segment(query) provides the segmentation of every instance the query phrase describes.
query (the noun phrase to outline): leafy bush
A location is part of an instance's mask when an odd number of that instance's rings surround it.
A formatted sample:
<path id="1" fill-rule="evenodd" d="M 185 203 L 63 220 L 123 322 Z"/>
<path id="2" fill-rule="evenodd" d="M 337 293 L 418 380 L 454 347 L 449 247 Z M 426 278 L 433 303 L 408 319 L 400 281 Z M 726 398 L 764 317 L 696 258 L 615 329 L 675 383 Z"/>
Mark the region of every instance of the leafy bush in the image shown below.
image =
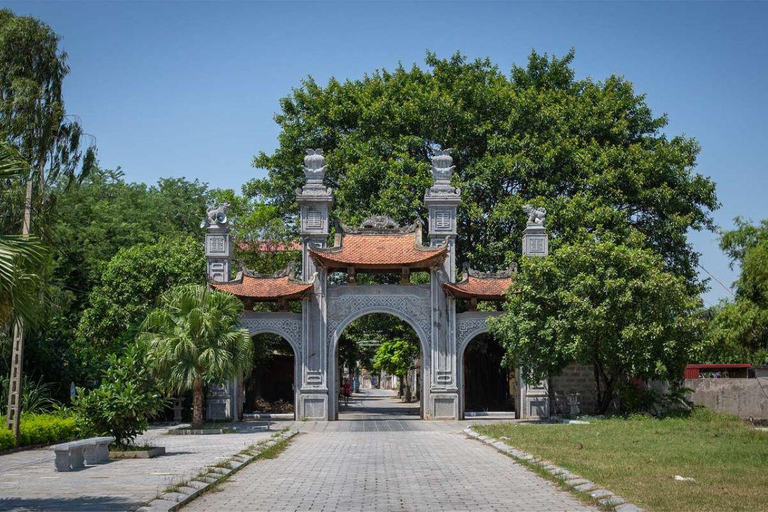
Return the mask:
<path id="1" fill-rule="evenodd" d="M 115 436 L 118 447 L 124 447 L 129 444 L 148 427 L 148 420 L 162 410 L 167 402 L 154 381 L 146 363 L 146 352 L 143 347 L 137 345 L 128 349 L 122 357 L 110 356 L 108 369 L 104 373 L 104 377 L 100 386 L 89 392 L 79 390 L 74 402 L 78 428 L 82 437 L 107 436 Z"/>
<path id="2" fill-rule="evenodd" d="M 641 385 L 639 386 L 632 382 L 622 382 L 617 387 L 622 413 L 645 413 L 654 416 L 666 417 L 671 416 L 687 416 L 694 410 L 694 404 L 686 397 L 692 390 L 676 384 L 671 385 L 668 389 L 663 390 Z"/>
<path id="3" fill-rule="evenodd" d="M 37 381 L 31 381 L 24 375 L 22 387 L 22 411 L 30 413 L 39 414 L 50 413 L 61 404 L 58 401 L 52 398 L 52 384 L 43 382 L 42 378 Z M 0 389 L 0 415 L 7 415 L 8 392 L 10 379 L 6 376 L 0 380 L 1 391 Z"/>
<path id="4" fill-rule="evenodd" d="M 21 420 L 19 446 L 25 446 L 45 444 L 53 444 L 70 440 L 75 438 L 77 434 L 75 419 L 71 414 L 23 414 Z M 0 428 L 0 452 L 16 447 L 12 431 Z"/>

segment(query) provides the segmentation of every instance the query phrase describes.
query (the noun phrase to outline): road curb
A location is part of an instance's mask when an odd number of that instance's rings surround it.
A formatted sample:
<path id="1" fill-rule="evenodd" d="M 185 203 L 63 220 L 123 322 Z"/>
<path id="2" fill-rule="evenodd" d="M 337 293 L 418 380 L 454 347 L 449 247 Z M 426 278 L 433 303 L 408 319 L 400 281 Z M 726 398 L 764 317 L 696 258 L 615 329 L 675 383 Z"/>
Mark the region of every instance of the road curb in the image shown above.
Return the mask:
<path id="1" fill-rule="evenodd" d="M 538 458 L 528 453 L 513 447 L 500 440 L 482 435 L 475 431 L 470 427 L 466 427 L 463 432 L 467 435 L 521 462 L 536 466 L 564 484 L 566 488 L 585 492 L 597 500 L 598 504 L 604 507 L 612 508 L 618 512 L 645 512 L 642 508 L 630 503 L 625 499 L 598 485 L 548 461 Z"/>
<path id="2" fill-rule="evenodd" d="M 146 505 L 138 509 L 137 512 L 173 512 L 192 501 L 200 495 L 257 459 L 263 452 L 272 447 L 295 436 L 299 432 L 294 430 L 287 430 L 276 434 L 266 441 L 255 445 L 232 456 L 222 462 L 206 467 L 205 471 L 190 480 L 174 486 L 174 490 L 160 494 Z"/>

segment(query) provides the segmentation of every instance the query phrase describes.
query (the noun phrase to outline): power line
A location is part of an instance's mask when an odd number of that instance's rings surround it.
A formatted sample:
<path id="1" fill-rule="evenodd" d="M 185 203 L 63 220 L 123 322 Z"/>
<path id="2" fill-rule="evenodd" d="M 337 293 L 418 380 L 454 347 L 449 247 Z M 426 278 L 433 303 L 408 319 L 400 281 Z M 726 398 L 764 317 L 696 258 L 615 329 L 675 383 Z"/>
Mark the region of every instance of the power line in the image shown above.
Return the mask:
<path id="1" fill-rule="evenodd" d="M 710 272 L 706 269 L 699 263 L 697 263 L 697 266 L 707 274 L 722 287 L 735 298 L 736 297 L 731 288 L 730 288 L 725 285 Z"/>

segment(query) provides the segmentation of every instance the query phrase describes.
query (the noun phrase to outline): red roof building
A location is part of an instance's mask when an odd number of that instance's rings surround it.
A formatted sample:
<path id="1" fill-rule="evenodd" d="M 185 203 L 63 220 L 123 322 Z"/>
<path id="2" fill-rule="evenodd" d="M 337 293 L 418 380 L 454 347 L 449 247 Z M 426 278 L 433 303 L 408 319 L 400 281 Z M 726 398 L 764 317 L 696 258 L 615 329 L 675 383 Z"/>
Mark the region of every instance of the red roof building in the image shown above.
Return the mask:
<path id="1" fill-rule="evenodd" d="M 462 280 L 455 283 L 443 282 L 442 285 L 447 294 L 455 298 L 466 299 L 470 301 L 470 308 L 474 310 L 478 301 L 504 301 L 514 281 L 513 274 L 515 269 L 511 268 L 507 271 L 490 273 L 485 273 L 479 272 L 466 268 Z"/>
<path id="2" fill-rule="evenodd" d="M 425 247 L 422 243 L 421 223 L 417 223 L 405 228 L 399 228 L 391 219 L 379 218 L 380 223 L 367 225 L 365 223 L 359 228 L 342 227 L 336 235 L 333 247 L 309 250 L 314 263 L 329 270 L 347 269 L 370 270 L 395 270 L 399 269 L 418 270 L 428 270 L 441 264 L 447 255 L 446 247 Z"/>
<path id="3" fill-rule="evenodd" d="M 245 271 L 239 272 L 234 280 L 226 282 L 210 282 L 212 288 L 230 293 L 241 298 L 247 307 L 252 307 L 254 302 L 279 302 L 284 304 L 292 300 L 301 300 L 314 287 L 314 277 L 308 282 L 298 280 L 294 278 L 293 269 L 290 267 L 280 272 L 272 275 L 261 275 Z"/>

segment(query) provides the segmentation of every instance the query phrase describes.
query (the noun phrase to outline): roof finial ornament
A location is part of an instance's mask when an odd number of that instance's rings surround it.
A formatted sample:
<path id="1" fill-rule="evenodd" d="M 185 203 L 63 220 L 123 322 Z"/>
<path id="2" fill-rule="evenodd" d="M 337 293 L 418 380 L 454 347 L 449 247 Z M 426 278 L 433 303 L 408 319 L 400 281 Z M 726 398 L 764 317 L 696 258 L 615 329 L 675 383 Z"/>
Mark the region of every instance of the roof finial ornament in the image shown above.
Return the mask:
<path id="1" fill-rule="evenodd" d="M 379 230 L 396 230 L 400 228 L 398 223 L 388 216 L 384 215 L 373 215 L 361 223 L 360 228 L 364 229 Z"/>
<path id="2" fill-rule="evenodd" d="M 446 148 L 448 149 L 436 150 L 434 156 L 431 157 L 431 170 L 433 178 L 433 186 L 427 190 L 426 196 L 456 196 L 460 193 L 460 189 L 451 186 L 451 178 L 456 167 L 453 163 L 453 159 L 451 156 L 452 148 Z"/>
<path id="3" fill-rule="evenodd" d="M 546 214 L 546 209 L 543 207 L 535 207 L 529 204 L 523 206 L 523 210 L 528 216 L 527 225 L 543 225 L 545 220 Z"/>
<path id="4" fill-rule="evenodd" d="M 436 151 L 435 155 L 431 159 L 431 170 L 435 181 L 435 185 L 450 185 L 450 180 L 455 168 L 451 154 L 452 149 L 450 148 Z"/>
<path id="5" fill-rule="evenodd" d="M 308 184 L 322 184 L 324 177 L 326 166 L 322 149 L 310 149 L 306 149 L 306 155 L 304 158 L 303 170 Z"/>

